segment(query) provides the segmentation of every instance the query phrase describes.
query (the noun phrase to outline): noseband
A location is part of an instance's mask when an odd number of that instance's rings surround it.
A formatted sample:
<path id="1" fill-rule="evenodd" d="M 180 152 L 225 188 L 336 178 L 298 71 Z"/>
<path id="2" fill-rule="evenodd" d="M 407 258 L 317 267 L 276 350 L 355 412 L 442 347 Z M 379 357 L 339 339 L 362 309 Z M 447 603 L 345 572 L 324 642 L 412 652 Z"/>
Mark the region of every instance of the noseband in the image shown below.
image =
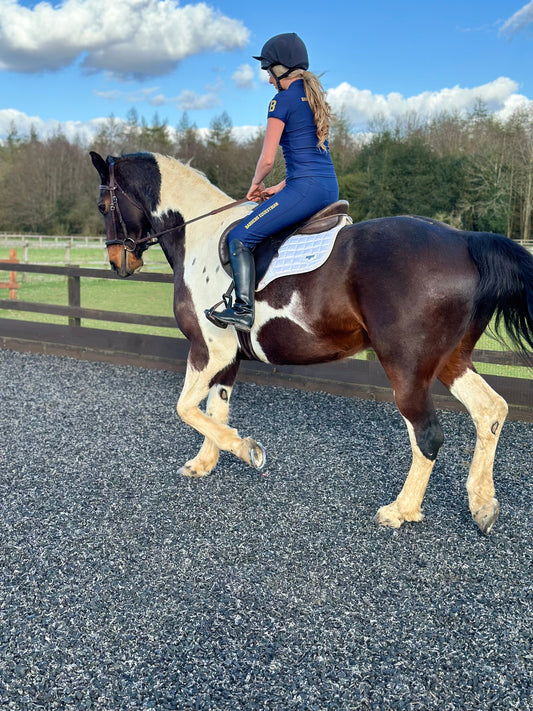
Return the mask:
<path id="1" fill-rule="evenodd" d="M 144 244 L 147 248 L 159 242 L 159 238 L 163 235 L 199 220 L 216 214 L 236 206 L 249 202 L 247 198 L 232 202 L 228 204 L 175 226 L 156 233 L 150 234 L 137 240 L 129 236 L 127 226 L 121 212 L 120 205 L 117 195 L 117 191 L 125 198 L 138 210 L 145 216 L 145 209 L 122 189 L 118 184 L 115 177 L 115 165 L 111 162 L 109 173 L 109 185 L 100 185 L 100 190 L 110 191 L 111 195 L 109 210 L 112 216 L 113 232 L 113 238 L 105 241 L 106 248 L 115 244 L 122 245 L 125 251 L 130 252 L 134 252 L 137 247 Z M 124 237 L 120 240 L 117 228 L 117 219 Z"/>

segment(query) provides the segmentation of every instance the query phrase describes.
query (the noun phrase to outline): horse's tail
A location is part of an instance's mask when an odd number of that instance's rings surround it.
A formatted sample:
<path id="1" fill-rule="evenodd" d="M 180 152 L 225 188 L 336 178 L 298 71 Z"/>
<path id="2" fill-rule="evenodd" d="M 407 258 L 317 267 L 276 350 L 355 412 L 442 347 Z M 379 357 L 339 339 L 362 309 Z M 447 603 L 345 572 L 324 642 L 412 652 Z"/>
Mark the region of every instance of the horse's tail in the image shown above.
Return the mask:
<path id="1" fill-rule="evenodd" d="M 510 239 L 501 235 L 470 232 L 467 237 L 469 252 L 480 274 L 480 278 L 475 297 L 473 318 L 487 319 L 495 315 L 494 327 L 498 339 L 507 345 L 511 342 L 511 346 L 521 355 L 528 365 L 533 366 L 533 256 L 522 246 Z M 505 334 L 501 330 L 502 320 L 505 327 Z"/>

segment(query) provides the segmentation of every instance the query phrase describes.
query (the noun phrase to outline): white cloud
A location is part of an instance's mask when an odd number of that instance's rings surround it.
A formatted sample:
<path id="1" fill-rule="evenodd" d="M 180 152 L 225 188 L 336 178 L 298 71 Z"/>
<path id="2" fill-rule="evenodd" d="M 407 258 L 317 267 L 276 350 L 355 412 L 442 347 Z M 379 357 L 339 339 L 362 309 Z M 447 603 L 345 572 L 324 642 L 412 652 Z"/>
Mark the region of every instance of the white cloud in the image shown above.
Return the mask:
<path id="1" fill-rule="evenodd" d="M 252 88 L 254 85 L 254 71 L 252 67 L 248 64 L 243 64 L 233 73 L 232 78 L 238 88 L 244 88 L 242 89 Z"/>
<path id="2" fill-rule="evenodd" d="M 101 128 L 109 124 L 110 118 L 99 118 L 86 122 L 69 121 L 61 122 L 54 120 L 45 121 L 36 116 L 28 116 L 22 112 L 12 109 L 0 110 L 0 145 L 10 133 L 12 128 L 16 128 L 16 134 L 20 137 L 28 137 L 33 129 L 40 138 L 46 139 L 58 134 L 64 135 L 68 140 L 74 141 L 80 139 L 88 145 Z M 245 142 L 258 136 L 264 131 L 264 126 L 244 125 L 232 128 L 232 137 L 238 142 Z M 198 133 L 201 140 L 206 140 L 210 132 L 210 128 L 198 128 Z M 119 126 L 127 124 L 123 120 L 116 118 L 112 120 Z M 175 128 L 168 126 L 167 130 L 170 137 L 174 136 Z"/>
<path id="3" fill-rule="evenodd" d="M 40 138 L 48 138 L 55 135 L 60 134 L 73 141 L 79 138 L 89 142 L 104 124 L 108 123 L 109 119 L 99 118 L 84 122 L 78 121 L 70 121 L 44 120 L 37 116 L 29 116 L 22 112 L 12 109 L 0 109 L 0 139 L 8 136 L 14 127 L 18 136 L 23 137 L 29 136 L 34 130 Z"/>
<path id="4" fill-rule="evenodd" d="M 116 89 L 104 91 L 95 91 L 94 95 L 100 98 L 112 101 L 124 101 L 128 103 L 136 103 L 145 101 L 152 105 L 161 105 L 161 103 L 169 103 L 165 100 L 161 102 L 162 94 L 157 95 L 156 93 L 159 89 L 159 87 L 146 87 L 135 91 L 128 92 Z"/>
<path id="5" fill-rule="evenodd" d="M 264 132 L 265 126 L 243 125 L 242 126 L 232 127 L 232 137 L 238 142 L 245 142 L 252 139 L 256 138 Z"/>
<path id="6" fill-rule="evenodd" d="M 505 35 L 510 36 L 525 28 L 527 26 L 533 23 L 533 0 L 532 0 L 511 16 L 502 26 L 500 32 Z"/>
<path id="7" fill-rule="evenodd" d="M 212 108 L 221 104 L 219 97 L 215 93 L 210 93 L 202 95 L 190 90 L 184 90 L 175 100 L 176 105 L 180 111 L 199 110 L 204 110 Z"/>
<path id="8" fill-rule="evenodd" d="M 168 105 L 175 105 L 180 111 L 201 110 L 206 110 L 221 105 L 221 101 L 217 93 L 224 84 L 218 82 L 217 84 L 207 87 L 207 92 L 203 94 L 190 90 L 184 90 L 177 96 L 166 97 L 163 93 L 158 93 L 159 87 L 144 88 L 139 90 L 129 92 L 115 89 L 107 91 L 95 91 L 95 95 L 101 98 L 115 102 L 121 102 L 131 104 L 145 102 L 152 106 L 157 107 Z"/>
<path id="9" fill-rule="evenodd" d="M 259 78 L 262 84 L 268 85 L 270 81 L 270 75 L 267 71 L 260 68 L 259 64 L 257 70 Z"/>
<path id="10" fill-rule="evenodd" d="M 533 107 L 533 102 L 526 97 L 517 93 L 518 84 L 509 78 L 501 77 L 487 84 L 472 88 L 453 87 L 431 92 L 429 91 L 407 98 L 400 94 L 394 92 L 387 95 L 374 94 L 368 90 L 360 90 L 345 82 L 327 92 L 328 101 L 336 113 L 343 112 L 354 127 L 362 127 L 376 117 L 382 117 L 388 120 L 394 119 L 410 113 L 415 113 L 422 118 L 432 117 L 442 113 L 467 113 L 473 109 L 478 101 L 482 101 L 491 112 L 504 119 L 518 108 Z"/>
<path id="11" fill-rule="evenodd" d="M 88 71 L 107 71 L 122 77 L 159 75 L 171 72 L 179 62 L 190 56 L 206 52 L 222 52 L 244 47 L 249 40 L 249 32 L 242 22 L 227 17 L 203 2 L 180 6 L 177 0 L 123 0 L 119 3 L 106 0 L 65 0 L 56 6 L 43 1 L 31 8 L 23 7 L 17 0 L 0 0 L 0 69 L 25 72 L 37 72 L 60 69 L 83 57 L 82 66 Z"/>
<path id="12" fill-rule="evenodd" d="M 391 93 L 387 95 L 375 94 L 367 90 L 359 90 L 345 82 L 328 91 L 328 99 L 334 111 L 338 113 L 342 112 L 354 130 L 365 131 L 369 122 L 378 117 L 391 121 L 412 113 L 423 119 L 432 117 L 442 113 L 468 113 L 475 108 L 477 102 L 481 100 L 496 117 L 506 121 L 517 110 L 527 110 L 533 113 L 533 101 L 518 92 L 518 84 L 509 78 L 502 77 L 490 83 L 474 88 L 453 87 L 431 92 L 426 92 L 410 97 L 405 97 L 398 93 Z M 89 140 L 108 119 L 100 118 L 87 122 L 71 122 L 45 121 L 36 116 L 29 116 L 13 109 L 0 110 L 0 138 L 4 138 L 9 134 L 11 125 L 15 125 L 20 135 L 28 135 L 32 128 L 43 138 L 61 132 L 70 139 L 80 138 Z M 138 92 L 109 92 L 101 95 L 114 100 L 123 98 L 130 102 L 145 100 L 155 106 L 175 104 L 180 111 L 205 110 L 222 105 L 216 93 L 198 94 L 192 91 L 185 91 L 176 97 L 166 97 L 158 92 L 159 87 L 151 87 Z M 232 128 L 236 141 L 257 135 L 264 126 L 241 126 Z"/>

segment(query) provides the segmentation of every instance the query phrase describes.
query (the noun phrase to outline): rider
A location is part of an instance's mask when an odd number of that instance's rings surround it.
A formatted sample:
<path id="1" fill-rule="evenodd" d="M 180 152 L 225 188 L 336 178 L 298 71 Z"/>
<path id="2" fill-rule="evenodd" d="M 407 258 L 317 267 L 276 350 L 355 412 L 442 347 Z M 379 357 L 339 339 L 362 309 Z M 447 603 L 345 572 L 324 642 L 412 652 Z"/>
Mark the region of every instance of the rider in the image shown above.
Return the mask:
<path id="1" fill-rule="evenodd" d="M 305 219 L 338 199 L 338 183 L 329 151 L 327 139 L 331 120 L 331 111 L 326 99 L 325 92 L 317 76 L 308 71 L 309 62 L 305 44 L 296 33 L 287 33 L 274 36 L 265 43 L 257 59 L 270 76 L 269 83 L 277 87 L 278 92 L 269 104 L 267 126 L 262 151 L 247 196 L 249 200 L 260 203 L 250 215 L 228 233 L 229 254 L 235 286 L 235 302 L 233 308 L 210 312 L 210 319 L 223 328 L 230 325 L 241 331 L 250 331 L 254 321 L 255 271 L 254 257 L 251 249 L 276 232 Z M 279 143 L 282 148 L 286 169 L 286 178 L 274 187 L 265 188 L 264 180 L 272 169 Z"/>

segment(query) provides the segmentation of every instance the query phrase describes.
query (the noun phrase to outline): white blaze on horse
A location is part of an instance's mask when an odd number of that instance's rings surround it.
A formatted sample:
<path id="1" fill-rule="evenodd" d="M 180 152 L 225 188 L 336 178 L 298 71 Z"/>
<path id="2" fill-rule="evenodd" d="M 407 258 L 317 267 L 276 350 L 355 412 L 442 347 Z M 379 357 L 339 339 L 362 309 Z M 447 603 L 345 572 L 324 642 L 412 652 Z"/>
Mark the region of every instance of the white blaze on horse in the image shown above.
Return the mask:
<path id="1" fill-rule="evenodd" d="M 337 360 L 373 347 L 393 387 L 396 403 L 406 422 L 412 450 L 412 464 L 403 488 L 394 502 L 378 510 L 376 521 L 393 527 L 422 518 L 421 504 L 443 436 L 430 393 L 432 383 L 438 378 L 468 410 L 476 426 L 477 442 L 467 482 L 470 511 L 481 530 L 488 534 L 499 514 L 492 473 L 497 443 L 508 406 L 474 370 L 471 352 L 494 315 L 504 323 L 508 338 L 529 365 L 533 363 L 533 256 L 506 236 L 460 231 L 431 219 L 408 216 L 379 218 L 341 228 L 326 263 L 311 272 L 276 278 L 256 294 L 256 319 L 246 344 L 233 328 L 223 330 L 210 323 L 204 314 L 226 292 L 231 280 L 221 264 L 218 247 L 221 235 L 235 220 L 244 218 L 255 205 L 247 204 L 220 211 L 231 200 L 197 171 L 175 159 L 145 152 L 105 160 L 95 152 L 90 155 L 102 181 L 98 206 L 105 219 L 109 261 L 120 277 L 127 277 L 141 268 L 143 250 L 158 241 L 175 274 L 174 308 L 177 324 L 191 344 L 184 384 L 176 409 L 183 420 L 206 437 L 197 455 L 180 469 L 184 475 L 202 477 L 214 469 L 221 449 L 229 451 L 250 465 L 260 469 L 264 463 L 264 449 L 250 437 L 243 438 L 228 425 L 230 396 L 241 359 L 253 357 L 271 364 L 309 364 Z M 264 262 L 268 245 L 260 247 L 255 260 Z M 199 406 L 207 398 L 206 413 Z"/>

